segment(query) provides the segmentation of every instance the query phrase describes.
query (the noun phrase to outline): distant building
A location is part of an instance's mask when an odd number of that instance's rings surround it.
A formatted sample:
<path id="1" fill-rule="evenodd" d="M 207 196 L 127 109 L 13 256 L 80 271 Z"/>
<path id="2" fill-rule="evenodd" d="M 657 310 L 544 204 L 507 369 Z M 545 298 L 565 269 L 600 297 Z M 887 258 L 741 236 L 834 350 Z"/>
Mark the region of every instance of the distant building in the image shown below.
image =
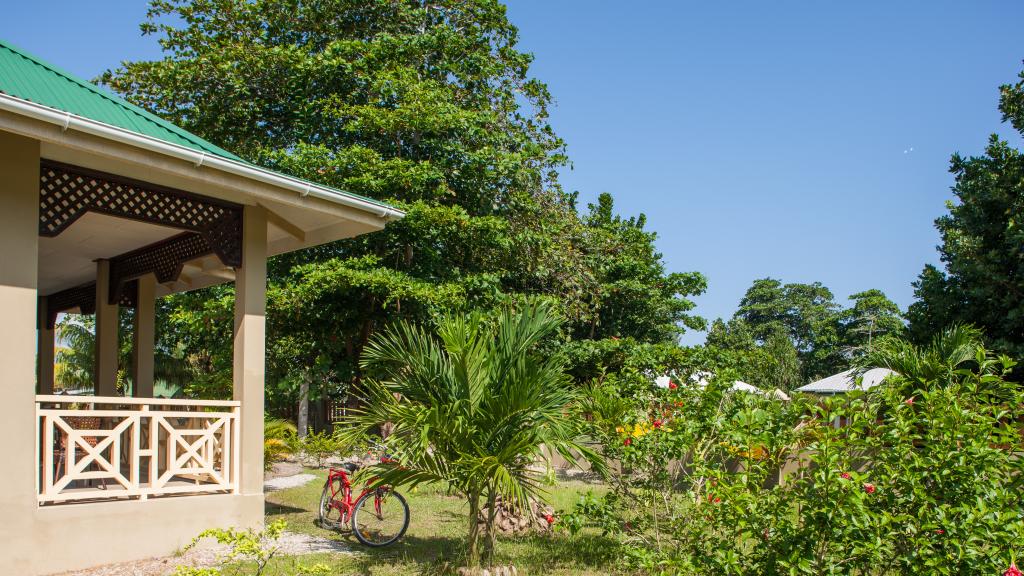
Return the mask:
<path id="1" fill-rule="evenodd" d="M 855 369 L 847 370 L 810 383 L 796 389 L 796 391 L 825 396 L 829 396 L 846 393 L 855 390 L 867 390 L 882 383 L 889 376 L 895 373 L 891 370 L 886 368 L 874 368 L 866 371 L 859 379 Z"/>

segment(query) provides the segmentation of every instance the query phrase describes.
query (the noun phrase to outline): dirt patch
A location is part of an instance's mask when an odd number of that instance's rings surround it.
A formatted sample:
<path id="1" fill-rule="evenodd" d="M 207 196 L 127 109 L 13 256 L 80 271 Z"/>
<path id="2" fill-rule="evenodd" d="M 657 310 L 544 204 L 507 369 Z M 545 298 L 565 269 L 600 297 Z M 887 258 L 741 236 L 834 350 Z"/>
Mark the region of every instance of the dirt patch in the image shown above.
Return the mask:
<path id="1" fill-rule="evenodd" d="M 297 461 L 283 461 L 274 463 L 271 469 L 265 472 L 264 478 L 267 480 L 280 477 L 293 476 L 303 472 L 303 464 Z"/>
<path id="2" fill-rule="evenodd" d="M 291 488 L 300 487 L 316 479 L 316 475 L 305 473 L 288 476 L 281 476 L 265 480 L 264 485 L 264 493 L 268 493 Z"/>
<path id="3" fill-rule="evenodd" d="M 106 565 L 82 570 L 61 573 L 56 576 L 167 576 L 173 573 L 179 565 L 194 567 L 213 567 L 219 564 L 218 558 L 224 554 L 226 547 L 214 546 L 203 549 L 193 549 L 181 555 L 147 559 L 130 562 Z"/>

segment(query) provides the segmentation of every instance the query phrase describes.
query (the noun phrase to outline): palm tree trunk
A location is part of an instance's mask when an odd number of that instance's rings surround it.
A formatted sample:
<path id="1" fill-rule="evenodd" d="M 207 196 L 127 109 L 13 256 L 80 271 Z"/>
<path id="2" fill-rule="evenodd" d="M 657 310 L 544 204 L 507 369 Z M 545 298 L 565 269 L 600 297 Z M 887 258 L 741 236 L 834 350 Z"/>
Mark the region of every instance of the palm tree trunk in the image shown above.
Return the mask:
<path id="1" fill-rule="evenodd" d="M 497 515 L 497 496 L 496 492 L 493 488 L 489 488 L 487 500 L 488 513 L 485 526 L 486 532 L 486 539 L 482 559 L 485 565 L 493 565 L 496 545 L 496 531 L 495 522 Z"/>
<path id="2" fill-rule="evenodd" d="M 479 523 L 478 519 L 479 513 L 479 503 L 480 493 L 478 489 L 469 494 L 468 502 L 469 506 L 469 529 L 467 547 L 467 567 L 472 568 L 478 567 L 480 562 L 479 541 Z"/>

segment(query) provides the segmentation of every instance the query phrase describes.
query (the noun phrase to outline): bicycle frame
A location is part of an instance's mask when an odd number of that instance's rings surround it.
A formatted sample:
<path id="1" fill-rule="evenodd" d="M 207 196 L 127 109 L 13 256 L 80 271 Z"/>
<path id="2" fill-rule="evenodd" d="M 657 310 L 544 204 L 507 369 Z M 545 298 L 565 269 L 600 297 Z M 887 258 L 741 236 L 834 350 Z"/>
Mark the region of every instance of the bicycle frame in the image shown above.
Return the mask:
<path id="1" fill-rule="evenodd" d="M 364 488 L 357 498 L 353 498 L 350 478 L 346 470 L 340 469 L 330 468 L 327 481 L 331 491 L 331 496 L 327 505 L 339 511 L 340 522 L 343 526 L 349 522 L 354 511 L 356 502 L 372 490 Z M 375 511 L 379 516 L 381 513 L 381 500 L 379 494 L 374 500 Z M 335 479 L 341 479 L 341 498 L 337 498 L 339 490 L 335 489 Z"/>

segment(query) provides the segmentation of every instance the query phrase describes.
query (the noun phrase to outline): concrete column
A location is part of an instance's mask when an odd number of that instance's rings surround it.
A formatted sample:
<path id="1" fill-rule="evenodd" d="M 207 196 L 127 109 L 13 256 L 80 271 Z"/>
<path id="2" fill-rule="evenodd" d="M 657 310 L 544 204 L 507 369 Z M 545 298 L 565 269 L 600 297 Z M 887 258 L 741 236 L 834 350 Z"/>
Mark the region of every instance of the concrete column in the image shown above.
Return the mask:
<path id="1" fill-rule="evenodd" d="M 134 319 L 133 342 L 133 396 L 144 398 L 152 398 L 154 393 L 154 372 L 155 366 L 154 357 L 155 335 L 155 294 L 156 278 L 152 273 L 138 279 L 138 292 Z"/>
<path id="2" fill-rule="evenodd" d="M 38 326 L 37 331 L 38 338 L 37 345 L 37 393 L 45 395 L 53 394 L 54 388 L 55 346 L 55 330 L 47 325 L 48 319 L 47 298 L 40 296 L 37 301 Z"/>
<path id="3" fill-rule="evenodd" d="M 0 130 L 0 268 L 0 320 L 4 324 L 0 334 L 0 404 L 5 408 L 0 423 L 0 437 L 5 439 L 3 472 L 0 479 L 0 574 L 32 574 L 36 506 L 36 487 L 38 459 L 34 440 L 36 425 L 34 412 L 36 367 L 36 343 L 38 256 L 39 165 L 39 142 Z"/>
<path id="4" fill-rule="evenodd" d="M 265 352 L 265 318 L 267 230 L 265 210 L 258 206 L 245 206 L 243 220 L 243 250 L 242 267 L 236 271 L 235 287 L 236 291 L 233 360 L 233 398 L 241 402 L 240 475 L 240 492 L 244 495 L 262 495 L 263 473 L 263 439 Z"/>
<path id="5" fill-rule="evenodd" d="M 97 260 L 96 292 L 95 351 L 95 374 L 94 378 L 95 394 L 99 396 L 117 396 L 118 349 L 119 345 L 118 338 L 119 321 L 118 314 L 118 304 L 108 304 L 110 283 L 109 260 Z"/>

